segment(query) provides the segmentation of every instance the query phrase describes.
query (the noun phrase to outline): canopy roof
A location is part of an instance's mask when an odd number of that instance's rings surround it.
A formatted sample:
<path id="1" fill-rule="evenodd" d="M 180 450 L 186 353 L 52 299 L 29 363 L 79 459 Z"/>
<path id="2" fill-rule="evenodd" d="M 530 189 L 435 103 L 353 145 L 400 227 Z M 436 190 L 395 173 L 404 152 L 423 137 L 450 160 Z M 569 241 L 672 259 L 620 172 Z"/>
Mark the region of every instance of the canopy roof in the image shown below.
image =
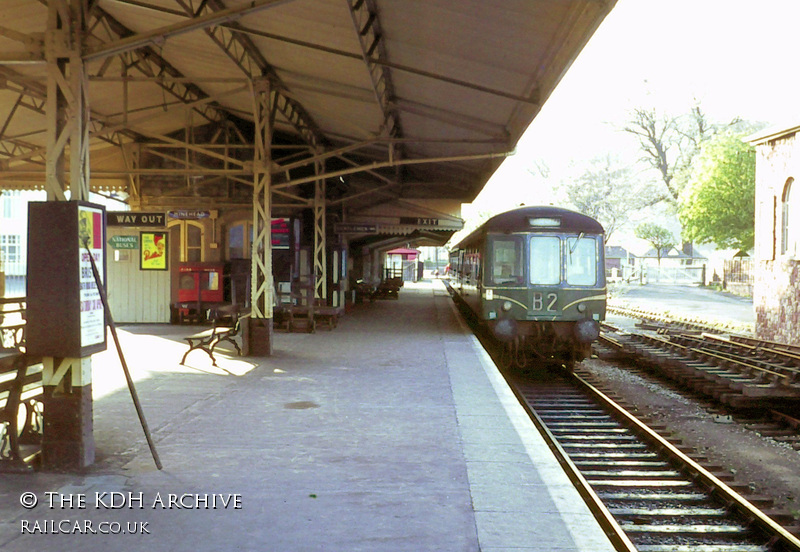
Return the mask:
<path id="1" fill-rule="evenodd" d="M 84 18 L 81 58 L 86 64 L 92 189 L 129 189 L 139 185 L 139 179 L 151 179 L 150 195 L 182 193 L 198 202 L 247 202 L 237 189 L 252 183 L 254 91 L 269 87 L 274 114 L 272 183 L 285 206 L 303 206 L 310 193 L 306 185 L 322 175 L 327 176 L 329 205 L 355 210 L 398 200 L 436 198 L 471 202 L 530 123 L 576 56 L 616 1 L 612 0 L 310 0 L 4 0 L 0 30 L 0 187 L 43 187 L 48 134 L 47 113 L 55 108 L 47 102 L 48 62 L 79 38 L 52 30 L 60 25 L 69 30 L 73 18 Z"/>

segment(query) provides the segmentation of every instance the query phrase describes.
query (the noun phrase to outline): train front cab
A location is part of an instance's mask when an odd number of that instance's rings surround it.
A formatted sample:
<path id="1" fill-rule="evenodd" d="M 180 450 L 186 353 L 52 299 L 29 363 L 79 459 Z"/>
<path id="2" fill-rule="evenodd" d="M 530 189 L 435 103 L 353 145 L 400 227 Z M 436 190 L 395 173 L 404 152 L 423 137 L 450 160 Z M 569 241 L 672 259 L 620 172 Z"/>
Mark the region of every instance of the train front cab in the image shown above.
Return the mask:
<path id="1" fill-rule="evenodd" d="M 598 337 L 599 322 L 605 318 L 606 290 L 604 271 L 604 247 L 602 234 L 544 232 L 511 234 L 488 232 L 485 242 L 481 316 L 486 320 L 497 338 L 508 343 L 514 342 L 515 356 L 525 354 L 529 356 L 562 359 L 567 362 L 585 358 L 590 352 L 591 343 Z"/>

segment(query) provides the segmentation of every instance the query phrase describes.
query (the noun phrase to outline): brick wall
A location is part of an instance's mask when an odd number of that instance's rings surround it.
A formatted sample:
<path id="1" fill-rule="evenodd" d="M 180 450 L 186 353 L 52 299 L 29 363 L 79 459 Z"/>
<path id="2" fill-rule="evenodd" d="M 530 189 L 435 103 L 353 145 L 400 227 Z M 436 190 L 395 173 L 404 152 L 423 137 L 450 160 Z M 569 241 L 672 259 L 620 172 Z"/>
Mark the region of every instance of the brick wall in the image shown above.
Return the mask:
<path id="1" fill-rule="evenodd" d="M 756 203 L 755 226 L 756 232 L 753 300 L 756 317 L 755 331 L 758 338 L 789 343 L 800 343 L 800 259 L 781 254 L 783 194 L 787 181 L 794 177 L 793 194 L 800 191 L 800 142 L 795 131 L 756 145 Z"/>
<path id="2" fill-rule="evenodd" d="M 775 261 L 758 261 L 756 271 L 753 296 L 756 318 L 756 336 L 762 339 L 788 343 L 800 343 L 800 286 L 800 262 L 789 260 L 777 260 Z"/>

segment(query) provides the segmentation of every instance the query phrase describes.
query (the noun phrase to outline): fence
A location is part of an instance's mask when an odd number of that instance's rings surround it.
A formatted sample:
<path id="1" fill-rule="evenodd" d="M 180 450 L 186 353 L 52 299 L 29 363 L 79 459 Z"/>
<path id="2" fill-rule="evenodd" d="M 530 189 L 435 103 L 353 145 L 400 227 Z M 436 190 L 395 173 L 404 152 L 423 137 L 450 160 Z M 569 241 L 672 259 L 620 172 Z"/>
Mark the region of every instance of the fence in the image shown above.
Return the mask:
<path id="1" fill-rule="evenodd" d="M 663 267 L 653 266 L 646 267 L 645 272 L 648 283 L 658 283 L 681 284 L 689 285 L 690 284 L 705 284 L 706 265 L 699 265 L 697 266 Z"/>
<path id="2" fill-rule="evenodd" d="M 688 285 L 705 284 L 706 269 L 705 265 L 671 267 L 647 266 L 637 265 L 639 266 L 624 266 L 620 269 L 610 269 L 607 273 L 608 281 L 620 281 L 644 283 L 681 284 Z"/>
<path id="3" fill-rule="evenodd" d="M 733 259 L 735 260 L 724 261 L 723 270 L 723 284 L 724 288 L 738 295 L 748 296 L 752 296 L 754 277 L 753 268 L 753 261 L 750 259 Z"/>

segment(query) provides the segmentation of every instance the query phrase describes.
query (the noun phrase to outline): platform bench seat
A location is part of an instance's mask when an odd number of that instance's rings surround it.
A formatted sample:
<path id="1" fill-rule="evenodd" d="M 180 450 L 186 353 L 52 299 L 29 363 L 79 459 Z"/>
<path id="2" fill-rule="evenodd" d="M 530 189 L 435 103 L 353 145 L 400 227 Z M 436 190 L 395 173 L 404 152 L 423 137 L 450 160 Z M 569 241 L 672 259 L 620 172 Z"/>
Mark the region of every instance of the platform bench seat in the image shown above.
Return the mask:
<path id="1" fill-rule="evenodd" d="M 242 352 L 235 338 L 241 336 L 242 319 L 251 315 L 247 314 L 241 314 L 237 312 L 232 314 L 220 308 L 214 319 L 212 328 L 206 330 L 186 337 L 183 339 L 188 342 L 189 348 L 184 354 L 180 364 L 184 365 L 187 357 L 189 353 L 195 350 L 201 350 L 206 352 L 212 360 L 212 365 L 217 366 L 216 359 L 214 355 L 215 348 L 222 342 L 227 342 L 232 343 L 240 357 Z M 229 325 L 222 323 L 224 317 L 230 317 L 231 315 L 233 319 L 233 324 Z"/>
<path id="2" fill-rule="evenodd" d="M 314 333 L 316 329 L 316 319 L 315 317 L 318 307 L 305 305 L 288 305 L 284 304 L 274 309 L 274 324 L 276 329 L 280 328 L 291 332 L 304 331 L 308 333 Z"/>
<path id="3" fill-rule="evenodd" d="M 32 470 L 32 462 L 40 453 L 43 426 L 42 417 L 43 410 L 42 401 L 43 391 L 41 358 L 28 355 L 15 348 L 4 348 L 0 344 L 0 472 L 24 472 Z"/>
<path id="4" fill-rule="evenodd" d="M 380 282 L 378 286 L 372 294 L 371 300 L 380 299 L 399 299 L 399 291 L 404 282 L 401 278 L 389 278 Z"/>
<path id="5" fill-rule="evenodd" d="M 331 306 L 316 306 L 314 309 L 314 318 L 321 323 L 326 324 L 329 330 L 335 328 L 338 324 L 339 317 L 345 312 L 344 306 L 339 306 L 335 307 Z"/>

